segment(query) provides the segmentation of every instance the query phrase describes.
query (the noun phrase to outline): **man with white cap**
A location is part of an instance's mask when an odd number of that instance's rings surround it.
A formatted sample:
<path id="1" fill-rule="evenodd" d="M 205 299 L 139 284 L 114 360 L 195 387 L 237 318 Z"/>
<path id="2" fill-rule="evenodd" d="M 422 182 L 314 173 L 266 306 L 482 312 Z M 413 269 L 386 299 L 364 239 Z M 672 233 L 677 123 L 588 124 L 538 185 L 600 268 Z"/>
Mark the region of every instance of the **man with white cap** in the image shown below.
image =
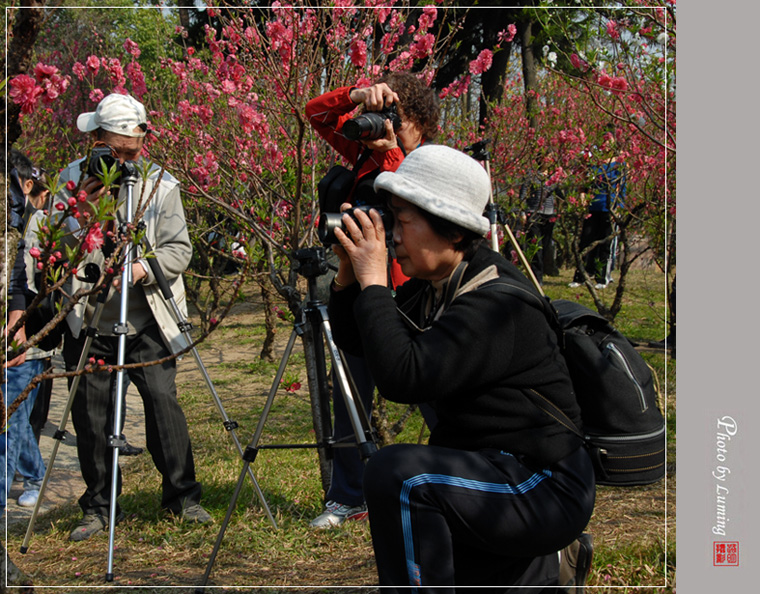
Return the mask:
<path id="1" fill-rule="evenodd" d="M 118 323 L 121 317 L 119 291 L 129 290 L 125 363 L 147 363 L 167 358 L 167 362 L 128 369 L 128 376 L 142 398 L 145 412 L 147 447 L 162 478 L 162 507 L 168 512 L 192 523 L 207 523 L 212 517 L 200 506 L 201 486 L 197 479 L 186 419 L 176 397 L 176 361 L 169 357 L 186 346 L 169 306 L 159 290 L 154 274 L 143 257 L 131 262 L 133 286 L 121 288 L 118 275 L 105 302 L 89 355 L 110 365 L 116 364 L 118 355 Z M 118 374 L 105 372 L 82 375 L 71 408 L 80 465 L 87 489 L 78 501 L 85 515 L 71 533 L 70 540 L 85 540 L 105 529 L 109 515 L 112 481 L 113 449 L 107 442 L 113 433 L 114 385 Z M 140 220 L 145 226 L 145 236 L 180 308 L 185 309 L 185 295 L 182 274 L 190 262 L 192 251 L 181 201 L 178 180 L 151 163 L 147 177 L 139 177 L 133 188 L 134 209 L 140 202 L 148 204 Z M 130 95 L 112 94 L 102 99 L 95 111 L 81 114 L 77 120 L 78 129 L 89 134 L 95 145 L 110 147 L 112 156 L 120 163 L 140 160 L 145 137 L 148 131 L 145 107 Z M 84 325 L 91 319 L 96 306 L 97 295 L 93 295 L 85 302 L 81 300 L 67 318 L 68 325 L 64 338 L 64 358 L 68 370 L 76 369 L 86 339 Z M 82 205 L 85 210 L 113 190 L 104 186 L 100 178 L 87 172 L 89 159 L 72 162 L 61 174 L 60 183 L 74 182 L 74 193 L 86 192 L 87 200 Z M 106 261 L 103 249 L 94 249 L 87 259 L 102 268 Z M 125 189 L 117 195 L 122 220 L 126 220 Z M 92 289 L 82 280 L 74 277 L 71 288 L 72 294 L 82 287 Z M 56 199 L 67 201 L 73 192 L 63 187 Z M 121 474 L 116 488 L 121 491 Z"/>
<path id="2" fill-rule="evenodd" d="M 367 461 L 364 483 L 380 585 L 421 592 L 449 592 L 452 586 L 558 585 L 558 551 L 577 540 L 591 516 L 596 491 L 593 466 L 578 436 L 537 407 L 535 399 L 548 399 L 576 423 L 580 423 L 580 410 L 554 333 L 542 311 L 497 286 L 506 282 L 536 292 L 528 280 L 510 263 L 483 242 L 490 223 L 482 214 L 488 202 L 490 179 L 481 165 L 465 154 L 445 146 L 426 144 L 407 156 L 395 172 L 383 172 L 376 178 L 375 189 L 386 192 L 394 219 L 393 240 L 396 256 L 409 281 L 392 293 L 385 278 L 386 242 L 383 220 L 377 211 L 342 216 L 346 232 L 336 230 L 340 263 L 328 306 L 336 343 L 347 352 L 364 353 L 382 395 L 393 402 L 430 404 L 439 417 L 427 445 L 397 444 L 382 448 Z"/>

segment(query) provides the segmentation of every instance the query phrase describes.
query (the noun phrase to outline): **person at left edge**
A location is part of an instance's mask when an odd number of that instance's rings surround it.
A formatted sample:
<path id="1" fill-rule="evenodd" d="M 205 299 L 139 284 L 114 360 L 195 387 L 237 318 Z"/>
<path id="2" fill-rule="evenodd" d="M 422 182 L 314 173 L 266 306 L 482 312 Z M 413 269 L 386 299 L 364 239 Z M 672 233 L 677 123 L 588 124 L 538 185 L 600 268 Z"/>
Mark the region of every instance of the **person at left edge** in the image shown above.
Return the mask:
<path id="1" fill-rule="evenodd" d="M 147 448 L 162 477 L 162 508 L 190 523 L 207 523 L 212 518 L 200 505 L 202 486 L 196 479 L 194 461 L 186 418 L 177 400 L 175 358 L 163 363 L 130 369 L 127 376 L 142 397 L 145 415 Z M 129 290 L 125 363 L 156 361 L 177 352 L 187 345 L 145 259 L 138 259 L 131 264 L 133 287 L 121 287 L 117 277 L 105 303 L 96 336 L 91 345 L 90 356 L 115 365 L 118 354 L 118 337 L 114 332 L 114 325 L 120 318 L 120 290 Z M 112 434 L 113 394 L 117 373 L 102 372 L 82 375 L 72 406 L 72 418 L 77 438 L 77 449 L 82 475 L 88 488 L 78 500 L 84 516 L 70 534 L 71 541 L 85 540 L 106 528 L 111 496 L 113 453 L 107 438 Z M 182 274 L 190 262 L 192 250 L 180 197 L 180 183 L 173 177 L 152 163 L 147 178 L 139 177 L 133 189 L 134 206 L 151 196 L 142 219 L 155 258 L 166 278 L 178 307 L 186 309 Z M 140 161 L 145 137 L 148 132 L 146 111 L 142 104 L 129 95 L 111 94 L 101 100 L 95 111 L 81 114 L 77 120 L 78 129 L 88 134 L 95 142 L 109 146 L 119 162 Z M 64 338 L 64 357 L 67 369 L 75 369 L 85 342 L 83 327 L 95 309 L 97 295 L 92 295 L 87 302 L 79 302 L 67 318 L 68 325 Z M 66 201 L 71 194 L 65 189 L 66 181 L 73 180 L 88 195 L 84 207 L 99 200 L 108 191 L 97 177 L 87 175 L 87 159 L 73 162 L 62 173 L 60 179 L 64 186 L 57 198 Z M 101 249 L 95 249 L 87 260 L 102 265 L 106 259 Z M 125 219 L 125 197 L 119 189 L 120 212 Z M 71 289 L 73 293 L 83 284 L 75 277 Z M 116 488 L 121 491 L 121 473 Z"/>

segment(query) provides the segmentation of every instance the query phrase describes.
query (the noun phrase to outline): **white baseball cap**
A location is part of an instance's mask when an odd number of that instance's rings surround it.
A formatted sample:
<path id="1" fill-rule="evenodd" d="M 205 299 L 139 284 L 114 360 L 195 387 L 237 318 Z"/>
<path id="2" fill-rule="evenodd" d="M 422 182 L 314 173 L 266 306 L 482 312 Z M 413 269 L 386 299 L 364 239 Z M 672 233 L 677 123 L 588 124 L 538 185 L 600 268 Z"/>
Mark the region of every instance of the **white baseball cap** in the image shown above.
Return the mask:
<path id="1" fill-rule="evenodd" d="M 374 183 L 375 190 L 385 190 L 411 203 L 424 210 L 479 234 L 485 236 L 490 228 L 489 219 L 483 214 L 490 197 L 490 178 L 483 166 L 465 153 L 444 145 L 426 144 L 408 153 L 395 172 L 380 172 Z"/>
<path id="2" fill-rule="evenodd" d="M 77 128 L 83 132 L 91 132 L 99 128 L 118 134 L 131 137 L 145 137 L 146 131 L 137 132 L 133 131 L 139 126 L 148 124 L 145 107 L 139 101 L 128 95 L 114 93 L 107 96 L 102 99 L 94 112 L 89 112 L 78 115 Z"/>

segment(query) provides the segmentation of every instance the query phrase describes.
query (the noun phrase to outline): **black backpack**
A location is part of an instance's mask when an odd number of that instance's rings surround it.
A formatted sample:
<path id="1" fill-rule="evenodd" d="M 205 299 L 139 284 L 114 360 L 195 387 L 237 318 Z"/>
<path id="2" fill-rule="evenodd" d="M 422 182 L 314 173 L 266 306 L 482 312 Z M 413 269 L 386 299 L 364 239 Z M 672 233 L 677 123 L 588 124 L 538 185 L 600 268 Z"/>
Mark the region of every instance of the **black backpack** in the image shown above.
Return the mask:
<path id="1" fill-rule="evenodd" d="M 650 368 L 628 339 L 598 313 L 573 301 L 543 298 L 524 287 L 500 282 L 493 284 L 506 292 L 542 309 L 558 336 L 559 344 L 568 367 L 581 412 L 583 427 L 582 433 L 560 409 L 545 400 L 536 404 L 554 417 L 559 416 L 563 423 L 583 438 L 595 464 L 597 484 L 625 486 L 650 484 L 660 480 L 665 475 L 666 445 L 666 428 Z"/>

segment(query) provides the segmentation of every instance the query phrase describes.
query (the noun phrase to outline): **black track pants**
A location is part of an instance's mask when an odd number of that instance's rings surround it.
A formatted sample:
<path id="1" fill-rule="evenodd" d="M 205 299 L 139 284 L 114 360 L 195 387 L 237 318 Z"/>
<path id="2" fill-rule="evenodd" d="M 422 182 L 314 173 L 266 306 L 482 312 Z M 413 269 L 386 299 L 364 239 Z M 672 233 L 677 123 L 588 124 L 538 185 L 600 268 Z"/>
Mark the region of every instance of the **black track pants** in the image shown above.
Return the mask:
<path id="1" fill-rule="evenodd" d="M 593 510 L 595 492 L 594 471 L 586 450 L 580 449 L 548 470 L 538 471 L 528 468 L 512 455 L 494 450 L 472 452 L 432 446 L 399 444 L 382 448 L 370 458 L 365 473 L 364 486 L 380 583 L 384 586 L 402 586 L 396 591 L 452 594 L 451 585 L 528 585 L 522 578 L 531 565 L 532 575 L 544 585 L 556 579 L 556 565 L 541 562 L 556 559 L 556 553 L 577 538 L 586 526 Z M 429 586 L 450 586 L 446 588 L 433 588 Z"/>

